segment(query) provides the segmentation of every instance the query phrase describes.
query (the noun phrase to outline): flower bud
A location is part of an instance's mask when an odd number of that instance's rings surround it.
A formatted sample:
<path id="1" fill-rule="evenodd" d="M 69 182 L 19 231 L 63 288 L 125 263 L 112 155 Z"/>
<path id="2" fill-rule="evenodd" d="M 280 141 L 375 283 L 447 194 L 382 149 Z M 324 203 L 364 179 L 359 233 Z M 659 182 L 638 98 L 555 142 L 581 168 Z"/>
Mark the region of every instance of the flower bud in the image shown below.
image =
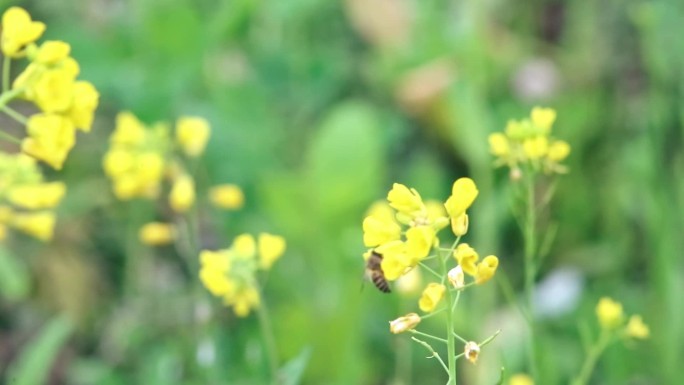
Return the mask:
<path id="1" fill-rule="evenodd" d="M 175 180 L 169 195 L 169 203 L 171 207 L 175 212 L 182 213 L 186 212 L 193 206 L 195 199 L 195 187 L 193 179 L 187 175 L 182 175 Z"/>
<path id="2" fill-rule="evenodd" d="M 224 209 L 233 210 L 241 208 L 244 203 L 244 196 L 243 192 L 239 186 L 232 184 L 222 184 L 211 188 L 209 192 L 209 199 L 214 206 Z"/>
<path id="3" fill-rule="evenodd" d="M 169 244 L 174 240 L 175 230 L 173 225 L 166 223 L 152 222 L 144 225 L 139 232 L 139 238 L 142 243 L 152 246 L 159 246 Z"/>
<path id="4" fill-rule="evenodd" d="M 444 285 L 436 283 L 430 283 L 424 290 L 421 297 L 419 301 L 419 308 L 424 312 L 432 312 L 440 302 L 443 296 L 446 289 Z"/>
<path id="5" fill-rule="evenodd" d="M 602 297 L 596 307 L 596 313 L 601 327 L 605 329 L 614 329 L 620 326 L 623 321 L 623 309 L 621 304 L 608 297 Z"/>
<path id="6" fill-rule="evenodd" d="M 448 281 L 456 288 L 458 289 L 464 287 L 464 273 L 460 265 L 453 268 L 447 273 Z"/>
<path id="7" fill-rule="evenodd" d="M 649 327 L 644 323 L 640 315 L 632 315 L 629 320 L 626 329 L 626 335 L 631 338 L 640 339 L 645 339 L 649 337 L 650 333 Z"/>
<path id="8" fill-rule="evenodd" d="M 394 334 L 402 333 L 415 328 L 420 322 L 421 318 L 418 314 L 414 313 L 409 313 L 390 322 L 390 332 Z"/>
<path id="9" fill-rule="evenodd" d="M 464 211 L 464 213 L 457 217 L 451 219 L 451 225 L 453 233 L 457 236 L 461 236 L 466 234 L 468 230 L 469 223 L 469 219 L 468 215 Z"/>
<path id="10" fill-rule="evenodd" d="M 479 346 L 476 342 L 472 341 L 466 343 L 464 351 L 465 355 L 466 358 L 472 363 L 476 363 L 477 360 L 479 356 L 480 351 L 480 347 Z"/>

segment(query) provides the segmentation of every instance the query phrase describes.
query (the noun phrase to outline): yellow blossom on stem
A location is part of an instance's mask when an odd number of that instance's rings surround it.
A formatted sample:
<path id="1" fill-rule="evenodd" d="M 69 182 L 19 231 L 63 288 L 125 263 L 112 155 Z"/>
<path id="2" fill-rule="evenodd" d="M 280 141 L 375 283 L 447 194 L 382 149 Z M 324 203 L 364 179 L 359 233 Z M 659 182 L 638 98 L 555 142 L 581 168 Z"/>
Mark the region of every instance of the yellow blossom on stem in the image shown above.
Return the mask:
<path id="1" fill-rule="evenodd" d="M 236 257 L 243 259 L 249 259 L 254 258 L 257 249 L 256 242 L 254 238 L 251 234 L 241 234 L 236 237 L 233 241 L 231 248 L 231 250 L 235 253 Z"/>
<path id="2" fill-rule="evenodd" d="M 175 228 L 171 223 L 152 222 L 144 225 L 139 232 L 139 238 L 142 243 L 153 246 L 160 246 L 169 244 L 173 242 L 176 233 Z"/>
<path id="3" fill-rule="evenodd" d="M 467 233 L 469 225 L 469 219 L 468 214 L 464 213 L 459 216 L 451 219 L 451 225 L 452 231 L 457 237 L 465 235 Z"/>
<path id="4" fill-rule="evenodd" d="M 471 247 L 466 243 L 460 243 L 454 251 L 454 257 L 465 273 L 472 276 L 477 276 L 478 272 L 478 268 L 477 263 L 479 256 L 477 252 Z"/>
<path id="5" fill-rule="evenodd" d="M 99 93 L 91 83 L 86 81 L 76 81 L 73 86 L 73 99 L 71 107 L 67 112 L 75 127 L 85 132 L 90 132 L 94 117 L 94 113 L 99 103 Z"/>
<path id="6" fill-rule="evenodd" d="M 27 130 L 29 135 L 22 143 L 22 151 L 27 154 L 43 161 L 55 169 L 61 169 L 68 154 L 75 144 L 75 129 L 71 121 L 59 115 L 53 114 L 37 114 L 30 117 L 27 124 Z"/>
<path id="7" fill-rule="evenodd" d="M 523 143 L 523 150 L 526 157 L 531 160 L 536 160 L 541 158 L 547 155 L 548 151 L 548 139 L 543 136 L 539 136 L 527 139 Z"/>
<path id="8" fill-rule="evenodd" d="M 145 126 L 131 113 L 127 111 L 117 113 L 116 120 L 116 128 L 110 139 L 113 144 L 118 144 L 132 146 L 142 144 L 146 137 Z"/>
<path id="9" fill-rule="evenodd" d="M 38 49 L 33 61 L 39 64 L 48 65 L 54 65 L 65 59 L 69 56 L 71 48 L 68 43 L 61 41 L 44 41 Z"/>
<path id="10" fill-rule="evenodd" d="M 200 254 L 200 262 L 201 266 L 199 276 L 203 284 L 213 295 L 220 296 L 226 295 L 232 291 L 233 287 L 226 274 L 229 272 L 231 264 L 229 257 L 228 251 L 215 251 L 203 250 Z"/>
<path id="11" fill-rule="evenodd" d="M 36 238 L 42 241 L 48 241 L 52 239 L 56 220 L 55 214 L 51 212 L 34 212 L 30 213 L 18 213 L 13 216 L 11 225 L 18 230 Z"/>
<path id="12" fill-rule="evenodd" d="M 632 315 L 629 320 L 626 327 L 625 332 L 628 337 L 638 339 L 644 339 L 648 338 L 650 334 L 650 330 L 648 326 L 644 323 L 640 315 Z"/>
<path id="13" fill-rule="evenodd" d="M 430 312 L 434 311 L 436 307 L 442 299 L 446 289 L 444 285 L 436 283 L 430 283 L 424 290 L 419 301 L 419 308 L 424 312 Z"/>
<path id="14" fill-rule="evenodd" d="M 400 238 L 401 234 L 401 229 L 399 225 L 392 217 L 388 217 L 371 215 L 365 218 L 363 222 L 363 227 L 364 245 L 367 247 L 374 247 Z"/>
<path id="15" fill-rule="evenodd" d="M 486 282 L 492 278 L 495 274 L 499 262 L 497 256 L 489 255 L 482 260 L 477 266 L 476 284 L 481 284 Z"/>
<path id="16" fill-rule="evenodd" d="M 203 153 L 210 135 L 210 127 L 208 122 L 206 119 L 198 117 L 182 117 L 177 121 L 176 132 L 176 140 L 185 154 L 191 157 L 197 157 Z"/>
<path id="17" fill-rule="evenodd" d="M 274 262 L 280 258 L 284 252 L 286 247 L 286 242 L 284 237 L 265 233 L 260 233 L 258 239 L 258 247 L 260 259 L 259 264 L 260 268 L 266 270 L 270 269 Z"/>
<path id="18" fill-rule="evenodd" d="M 504 134 L 500 133 L 494 133 L 489 135 L 488 139 L 490 147 L 490 152 L 494 155 L 498 157 L 505 157 L 509 155 L 511 150 L 510 151 L 510 146 L 508 140 Z"/>
<path id="19" fill-rule="evenodd" d="M 15 186 L 10 189 L 7 196 L 8 201 L 17 206 L 32 210 L 37 209 L 54 208 L 62 199 L 66 191 L 66 185 L 62 182 L 54 182 L 50 183 L 20 184 Z"/>
<path id="20" fill-rule="evenodd" d="M 531 112 L 530 117 L 533 125 L 541 130 L 541 134 L 546 135 L 550 133 L 552 125 L 555 121 L 557 115 L 555 110 L 551 108 L 534 107 Z"/>
<path id="21" fill-rule="evenodd" d="M 381 267 L 385 276 L 388 281 L 393 281 L 397 279 L 406 272 L 409 267 L 411 267 L 406 250 L 406 244 L 401 241 L 397 240 L 395 241 L 388 242 L 376 248 L 375 251 L 383 256 L 381 263 Z"/>
<path id="22" fill-rule="evenodd" d="M 169 203 L 171 207 L 175 212 L 182 213 L 187 212 L 193 205 L 195 201 L 195 189 L 194 180 L 188 175 L 182 175 L 175 180 L 169 195 Z"/>
<path id="23" fill-rule="evenodd" d="M 406 232 L 406 252 L 410 261 L 409 265 L 414 265 L 416 264 L 428 256 L 435 240 L 435 230 L 429 226 L 410 227 Z"/>
<path id="24" fill-rule="evenodd" d="M 557 140 L 552 142 L 548 150 L 547 158 L 552 162 L 561 162 L 569 155 L 571 150 L 569 144 L 566 142 L 561 140 Z"/>
<path id="25" fill-rule="evenodd" d="M 32 21 L 30 15 L 23 8 L 17 7 L 9 7 L 2 16 L 2 36 L 1 45 L 3 54 L 12 57 L 19 57 L 24 46 L 37 40 L 42 35 L 45 30 L 45 24 L 41 22 Z"/>
<path id="26" fill-rule="evenodd" d="M 395 209 L 399 212 L 409 217 L 413 217 L 426 214 L 426 208 L 418 192 L 414 189 L 410 189 L 402 184 L 394 183 L 392 188 L 388 194 L 387 199 L 391 207 Z"/>
<path id="27" fill-rule="evenodd" d="M 460 178 L 455 181 L 452 187 L 452 195 L 446 200 L 445 207 L 447 212 L 451 218 L 459 217 L 462 214 L 472 205 L 478 194 L 477 188 L 473 180 L 469 178 Z"/>
<path id="28" fill-rule="evenodd" d="M 216 207 L 224 209 L 233 210 L 241 208 L 244 204 L 244 195 L 242 190 L 239 186 L 232 184 L 223 184 L 212 187 L 209 191 L 209 198 L 211 203 Z"/>
<path id="29" fill-rule="evenodd" d="M 245 317 L 250 314 L 251 309 L 257 308 L 260 304 L 260 296 L 258 291 L 253 285 L 247 285 L 237 289 L 235 293 L 229 296 L 224 297 L 224 302 L 227 304 L 232 306 L 235 313 L 238 317 Z"/>
<path id="30" fill-rule="evenodd" d="M 413 329 L 421 322 L 421 318 L 418 314 L 414 313 L 409 313 L 390 322 L 390 332 L 394 334 L 402 333 Z"/>
<path id="31" fill-rule="evenodd" d="M 600 324 L 602 328 L 611 330 L 616 328 L 623 324 L 623 309 L 621 304 L 608 297 L 604 297 L 599 300 L 596 309 L 596 313 Z"/>

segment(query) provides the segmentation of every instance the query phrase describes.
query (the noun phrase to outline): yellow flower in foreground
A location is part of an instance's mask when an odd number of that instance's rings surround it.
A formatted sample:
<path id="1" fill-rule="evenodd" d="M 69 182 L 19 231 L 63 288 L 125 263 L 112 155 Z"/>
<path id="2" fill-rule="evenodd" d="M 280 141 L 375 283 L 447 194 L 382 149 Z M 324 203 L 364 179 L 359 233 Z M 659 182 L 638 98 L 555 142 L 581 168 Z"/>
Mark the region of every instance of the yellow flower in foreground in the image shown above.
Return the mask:
<path id="1" fill-rule="evenodd" d="M 551 108 L 534 107 L 531 112 L 530 118 L 532 122 L 536 127 L 540 129 L 542 134 L 547 135 L 550 133 L 552 125 L 555 121 L 557 115 L 555 110 Z"/>
<path id="2" fill-rule="evenodd" d="M 53 68 L 47 69 L 39 75 L 28 91 L 26 95 L 35 102 L 42 111 L 48 113 L 62 113 L 68 110 L 73 101 L 75 80 L 79 70 L 73 66 L 60 66 Z M 72 58 L 65 61 L 75 63 Z"/>
<path id="3" fill-rule="evenodd" d="M 450 217 L 453 218 L 458 217 L 462 214 L 472 205 L 478 194 L 477 188 L 473 180 L 469 178 L 460 178 L 455 181 L 452 187 L 452 194 L 445 203 L 445 207 Z"/>
<path id="4" fill-rule="evenodd" d="M 243 259 L 250 259 L 254 257 L 256 253 L 257 248 L 255 238 L 250 234 L 239 234 L 233 241 L 231 248 L 231 250 L 235 253 L 236 257 Z"/>
<path id="5" fill-rule="evenodd" d="M 2 52 L 6 55 L 12 57 L 17 57 L 24 46 L 37 40 L 42 35 L 45 30 L 45 24 L 41 22 L 32 21 L 30 15 L 23 9 L 19 7 L 11 7 L 3 14 L 2 21 L 2 38 L 1 42 Z"/>
<path id="6" fill-rule="evenodd" d="M 489 135 L 488 139 L 490 147 L 490 152 L 494 155 L 500 157 L 507 157 L 510 153 L 510 146 L 508 140 L 504 134 L 500 133 L 494 133 Z"/>
<path id="7" fill-rule="evenodd" d="M 173 210 L 179 213 L 187 212 L 193 205 L 195 201 L 195 187 L 193 179 L 188 175 L 182 175 L 175 180 L 169 195 L 169 204 Z"/>
<path id="8" fill-rule="evenodd" d="M 498 258 L 492 255 L 486 257 L 478 264 L 477 269 L 476 284 L 481 284 L 486 282 L 494 276 L 499 263 Z"/>
<path id="9" fill-rule="evenodd" d="M 71 47 L 68 43 L 61 41 L 44 41 L 38 49 L 35 57 L 34 62 L 45 65 L 54 65 L 65 59 L 69 56 Z"/>
<path id="10" fill-rule="evenodd" d="M 459 265 L 461 266 L 464 272 L 472 276 L 477 276 L 478 272 L 477 262 L 479 258 L 478 253 L 471 247 L 466 243 L 460 243 L 454 251 L 454 257 Z"/>
<path id="11" fill-rule="evenodd" d="M 381 267 L 386 279 L 389 281 L 393 281 L 397 279 L 401 276 L 411 267 L 409 259 L 406 253 L 406 244 L 401 241 L 397 240 L 395 241 L 388 242 L 376 248 L 375 251 L 383 256 L 381 263 Z"/>
<path id="12" fill-rule="evenodd" d="M 218 208 L 233 210 L 241 208 L 244 204 L 244 195 L 242 190 L 239 186 L 232 184 L 223 184 L 212 187 L 209 191 L 209 198 L 211 203 Z"/>
<path id="13" fill-rule="evenodd" d="M 13 216 L 12 221 L 12 226 L 17 229 L 42 241 L 48 241 L 52 239 L 56 218 L 54 213 L 50 212 L 37 212 L 33 213 L 18 213 Z"/>
<path id="14" fill-rule="evenodd" d="M 426 226 L 420 226 L 416 227 L 412 227 L 406 231 L 406 252 L 410 261 L 410 265 L 415 265 L 423 259 L 427 257 L 431 250 L 435 240 L 435 231 L 432 227 Z"/>
<path id="15" fill-rule="evenodd" d="M 418 192 L 414 189 L 410 189 L 402 184 L 394 183 L 392 188 L 388 194 L 387 199 L 391 207 L 397 210 L 397 211 L 410 217 L 416 217 L 414 216 L 425 214 L 426 210 L 425 206 Z"/>
<path id="16" fill-rule="evenodd" d="M 266 233 L 261 233 L 258 238 L 258 248 L 260 257 L 259 264 L 261 268 L 266 270 L 270 268 L 275 261 L 281 257 L 285 250 L 286 246 L 286 240 L 281 236 L 273 235 Z"/>
<path id="17" fill-rule="evenodd" d="M 465 356 L 470 362 L 474 364 L 477 360 L 479 356 L 480 351 L 480 347 L 477 343 L 473 341 L 470 341 L 465 344 L 464 350 Z"/>
<path id="18" fill-rule="evenodd" d="M 35 209 L 54 208 L 62 199 L 66 191 L 66 185 L 62 182 L 53 182 L 51 183 L 25 184 L 12 187 L 8 192 L 7 199 L 15 205 L 28 209 Z"/>
<path id="19" fill-rule="evenodd" d="M 508 385 L 534 385 L 534 383 L 533 379 L 529 376 L 525 374 L 516 374 L 512 376 L 511 376 L 508 382 Z"/>
<path id="20" fill-rule="evenodd" d="M 596 313 L 601 327 L 605 329 L 614 329 L 620 326 L 623 322 L 623 309 L 621 304 L 608 297 L 604 297 L 599 300 L 596 309 Z"/>
<path id="21" fill-rule="evenodd" d="M 640 315 L 632 315 L 629 320 L 625 330 L 627 336 L 632 338 L 639 339 L 644 339 L 648 338 L 650 334 L 650 330 L 648 326 L 644 323 Z"/>
<path id="22" fill-rule="evenodd" d="M 75 144 L 75 129 L 71 121 L 55 114 L 38 114 L 30 117 L 27 124 L 27 130 L 29 135 L 22 143 L 22 148 L 23 152 L 45 162 L 55 169 L 61 169 L 68 154 Z"/>
<path id="23" fill-rule="evenodd" d="M 142 243 L 153 246 L 167 245 L 173 242 L 175 234 L 175 229 L 173 225 L 168 223 L 152 222 L 144 225 L 139 232 L 139 238 Z"/>
<path id="24" fill-rule="evenodd" d="M 533 138 L 527 139 L 523 143 L 523 150 L 525 155 L 528 159 L 533 160 L 539 159 L 547 155 L 548 151 L 548 139 L 543 136 L 538 136 Z"/>
<path id="25" fill-rule="evenodd" d="M 401 229 L 399 225 L 392 217 L 388 217 L 371 215 L 365 218 L 363 222 L 363 231 L 364 245 L 367 247 L 374 247 L 400 238 L 401 234 Z"/>
<path id="26" fill-rule="evenodd" d="M 208 122 L 206 119 L 198 117 L 182 117 L 177 121 L 176 132 L 176 140 L 186 155 L 193 157 L 197 157 L 203 153 L 210 135 L 210 127 Z"/>
<path id="27" fill-rule="evenodd" d="M 419 301 L 419 308 L 424 312 L 432 312 L 440 302 L 443 296 L 446 289 L 444 285 L 436 283 L 430 283 L 424 290 Z"/>
<path id="28" fill-rule="evenodd" d="M 415 328 L 420 322 L 421 318 L 418 314 L 414 313 L 409 313 L 390 322 L 390 332 L 394 334 L 402 333 Z"/>

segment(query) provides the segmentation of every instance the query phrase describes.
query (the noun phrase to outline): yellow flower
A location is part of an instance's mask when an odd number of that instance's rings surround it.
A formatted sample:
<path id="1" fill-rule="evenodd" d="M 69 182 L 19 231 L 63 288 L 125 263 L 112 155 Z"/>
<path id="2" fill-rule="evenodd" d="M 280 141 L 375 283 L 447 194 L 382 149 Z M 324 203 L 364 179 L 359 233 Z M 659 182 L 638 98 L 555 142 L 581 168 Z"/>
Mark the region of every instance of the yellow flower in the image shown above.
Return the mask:
<path id="1" fill-rule="evenodd" d="M 422 276 L 418 268 L 413 268 L 404 275 L 397 280 L 394 286 L 397 292 L 403 295 L 408 295 L 413 294 L 420 290 L 422 286 Z"/>
<path id="2" fill-rule="evenodd" d="M 508 140 L 504 134 L 500 133 L 494 133 L 489 135 L 488 139 L 490 147 L 490 152 L 494 155 L 500 157 L 507 157 L 510 153 L 510 146 Z"/>
<path id="3" fill-rule="evenodd" d="M 233 307 L 235 314 L 239 317 L 244 317 L 248 316 L 251 310 L 259 306 L 260 302 L 260 296 L 258 291 L 254 286 L 250 285 L 248 286 L 244 286 L 233 294 L 225 297 L 225 302 Z"/>
<path id="4" fill-rule="evenodd" d="M 373 203 L 367 211 L 365 216 L 371 216 L 375 217 L 380 218 L 384 221 L 396 221 L 394 211 L 386 201 L 382 200 Z"/>
<path id="5" fill-rule="evenodd" d="M 234 286 L 228 279 L 226 274 L 230 271 L 231 262 L 226 251 L 215 251 L 203 250 L 200 254 L 200 260 L 201 266 L 199 276 L 203 284 L 213 295 L 222 296 L 230 293 L 234 290 Z"/>
<path id="6" fill-rule="evenodd" d="M 62 182 L 54 182 L 50 183 L 43 183 L 18 185 L 11 188 L 8 193 L 7 198 L 12 204 L 28 209 L 35 209 L 54 208 L 62 199 L 66 191 L 66 185 Z"/>
<path id="7" fill-rule="evenodd" d="M 171 207 L 175 212 L 182 213 L 187 212 L 193 205 L 195 201 L 195 188 L 193 179 L 188 175 L 182 175 L 175 180 L 169 195 L 169 203 Z"/>
<path id="8" fill-rule="evenodd" d="M 234 239 L 231 247 L 231 251 L 235 253 L 237 258 L 244 259 L 250 259 L 254 257 L 256 253 L 257 246 L 254 237 L 250 234 L 241 234 Z"/>
<path id="9" fill-rule="evenodd" d="M 560 162 L 564 160 L 570 153 L 570 147 L 568 143 L 562 140 L 558 140 L 552 142 L 548 150 L 547 158 L 553 162 Z"/>
<path id="10" fill-rule="evenodd" d="M 640 315 L 634 315 L 630 317 L 630 318 L 626 327 L 626 336 L 637 339 L 645 339 L 649 337 L 650 333 L 649 327 L 644 323 Z"/>
<path id="11" fill-rule="evenodd" d="M 464 273 L 460 265 L 452 269 L 447 273 L 447 277 L 449 281 L 454 287 L 458 289 L 464 287 L 465 281 Z"/>
<path id="12" fill-rule="evenodd" d="M 431 200 L 424 203 L 427 211 L 427 216 L 428 224 L 432 226 L 436 232 L 438 232 L 449 224 L 449 220 L 443 203 L 439 201 L 435 200 Z"/>
<path id="13" fill-rule="evenodd" d="M 196 157 L 202 154 L 204 150 L 210 135 L 210 126 L 206 119 L 197 117 L 182 117 L 177 121 L 176 136 L 177 142 L 181 147 L 185 154 L 192 157 Z"/>
<path id="14" fill-rule="evenodd" d="M 91 83 L 86 81 L 76 81 L 73 86 L 73 101 L 71 106 L 67 113 L 75 126 L 85 132 L 90 132 L 94 116 L 94 114 L 99 102 L 99 93 Z"/>
<path id="15" fill-rule="evenodd" d="M 167 245 L 173 242 L 175 235 L 175 228 L 172 224 L 156 222 L 152 222 L 144 225 L 139 232 L 139 238 L 142 243 L 153 246 Z"/>
<path id="16" fill-rule="evenodd" d="M 497 257 L 493 255 L 490 255 L 486 257 L 478 264 L 477 269 L 476 284 L 481 284 L 486 282 L 492 278 L 495 274 L 499 262 Z"/>
<path id="17" fill-rule="evenodd" d="M 239 186 L 232 184 L 222 184 L 211 188 L 209 192 L 209 199 L 214 206 L 224 209 L 233 210 L 241 208 L 244 204 L 244 196 L 243 192 Z"/>
<path id="18" fill-rule="evenodd" d="M 508 120 L 505 130 L 505 133 L 508 138 L 515 140 L 521 140 L 534 134 L 534 130 L 530 121 L 528 120 L 517 121 L 515 120 Z"/>
<path id="19" fill-rule="evenodd" d="M 18 213 L 13 216 L 11 225 L 15 228 L 42 241 L 48 241 L 52 239 L 56 218 L 54 213 L 46 211 L 42 212 L 24 213 Z"/>
<path id="20" fill-rule="evenodd" d="M 406 244 L 398 240 L 388 242 L 376 248 L 375 251 L 383 256 L 381 267 L 385 276 L 388 281 L 393 281 L 397 279 L 406 272 L 410 265 L 408 256 L 406 254 Z"/>
<path id="21" fill-rule="evenodd" d="M 435 241 L 435 231 L 432 227 L 426 226 L 410 227 L 406 232 L 406 253 L 409 259 L 409 265 L 415 265 L 423 259 L 427 257 Z"/>
<path id="22" fill-rule="evenodd" d="M 131 112 L 124 111 L 117 114 L 116 121 L 116 127 L 114 132 L 110 139 L 112 143 L 126 145 L 137 145 L 142 143 L 145 138 L 145 127 Z"/>
<path id="23" fill-rule="evenodd" d="M 523 151 L 525 155 L 528 159 L 533 160 L 539 159 L 547 155 L 548 151 L 548 139 L 544 136 L 537 136 L 532 138 L 526 139 L 523 143 Z"/>
<path id="24" fill-rule="evenodd" d="M 602 297 L 598 303 L 596 309 L 596 313 L 601 327 L 608 330 L 618 328 L 623 322 L 623 309 L 621 304 L 608 297 Z"/>
<path id="25" fill-rule="evenodd" d="M 471 247 L 466 243 L 460 243 L 454 251 L 454 256 L 457 262 L 462 268 L 464 272 L 472 276 L 478 276 L 478 268 L 477 263 L 479 256 L 477 252 Z"/>
<path id="26" fill-rule="evenodd" d="M 72 103 L 74 95 L 74 85 L 77 73 L 74 73 L 72 67 L 59 67 L 52 69 L 48 69 L 41 73 L 40 75 L 32 86 L 30 92 L 26 95 L 34 101 L 39 108 L 44 112 L 49 113 L 59 113 L 67 111 Z"/>
<path id="27" fill-rule="evenodd" d="M 534 107 L 531 112 L 531 120 L 534 126 L 535 126 L 541 130 L 541 134 L 546 135 L 550 133 L 552 125 L 555 121 L 556 117 L 556 110 L 549 108 Z"/>
<path id="28" fill-rule="evenodd" d="M 391 207 L 403 214 L 410 217 L 413 217 L 426 214 L 426 208 L 418 192 L 414 189 L 410 189 L 402 184 L 394 183 L 392 188 L 388 194 L 387 199 Z"/>
<path id="29" fill-rule="evenodd" d="M 469 224 L 469 219 L 468 214 L 464 213 L 459 216 L 451 219 L 451 224 L 452 232 L 457 236 L 461 236 L 466 234 L 468 230 Z"/>
<path id="30" fill-rule="evenodd" d="M 445 207 L 447 212 L 451 218 L 459 217 L 462 214 L 472 205 L 478 194 L 477 188 L 473 180 L 469 178 L 460 178 L 455 181 L 452 187 L 452 194 L 445 203 Z"/>
<path id="31" fill-rule="evenodd" d="M 275 261 L 281 257 L 285 250 L 286 246 L 286 240 L 281 236 L 273 235 L 266 233 L 261 233 L 258 238 L 258 248 L 260 257 L 259 264 L 261 268 L 266 270 L 270 268 Z"/>
<path id="32" fill-rule="evenodd" d="M 22 48 L 28 44 L 37 40 L 43 33 L 45 29 L 45 24 L 41 22 L 32 21 L 30 15 L 23 9 L 19 7 L 11 7 L 3 14 L 2 21 L 2 37 L 1 44 L 3 53 L 8 56 L 12 57 L 16 57 L 20 56 Z"/>
<path id="33" fill-rule="evenodd" d="M 22 143 L 22 151 L 27 154 L 43 161 L 55 169 L 61 169 L 66 158 L 69 152 L 75 143 L 75 129 L 72 123 L 68 120 L 59 115 L 51 114 L 38 114 L 30 117 L 27 124 L 27 130 L 29 135 Z"/>
<path id="34" fill-rule="evenodd" d="M 424 290 L 419 301 L 419 308 L 424 312 L 432 312 L 440 302 L 443 296 L 446 289 L 444 285 L 436 283 L 430 283 Z"/>
<path id="35" fill-rule="evenodd" d="M 465 356 L 470 362 L 474 364 L 477 360 L 479 356 L 480 351 L 480 347 L 476 342 L 472 341 L 465 343 L 464 351 L 465 355 Z"/>
<path id="36" fill-rule="evenodd" d="M 414 313 L 409 313 L 390 322 L 390 332 L 394 334 L 402 333 L 413 329 L 421 322 L 421 318 L 418 314 Z"/>
<path id="37" fill-rule="evenodd" d="M 534 385 L 534 383 L 533 379 L 529 376 L 525 374 L 516 374 L 512 376 L 511 376 L 509 380 L 508 385 Z"/>
<path id="38" fill-rule="evenodd" d="M 34 62 L 45 65 L 54 65 L 67 58 L 69 55 L 71 47 L 68 43 L 61 41 L 44 41 L 38 49 L 35 57 Z"/>
<path id="39" fill-rule="evenodd" d="M 114 178 L 119 177 L 126 173 L 134 167 L 135 163 L 135 156 L 130 152 L 122 149 L 112 148 L 105 155 L 103 161 L 103 167 L 107 175 Z"/>
<path id="40" fill-rule="evenodd" d="M 363 229 L 364 245 L 367 247 L 374 247 L 400 238 L 401 234 L 401 228 L 392 217 L 376 216 L 367 216 L 363 222 Z"/>

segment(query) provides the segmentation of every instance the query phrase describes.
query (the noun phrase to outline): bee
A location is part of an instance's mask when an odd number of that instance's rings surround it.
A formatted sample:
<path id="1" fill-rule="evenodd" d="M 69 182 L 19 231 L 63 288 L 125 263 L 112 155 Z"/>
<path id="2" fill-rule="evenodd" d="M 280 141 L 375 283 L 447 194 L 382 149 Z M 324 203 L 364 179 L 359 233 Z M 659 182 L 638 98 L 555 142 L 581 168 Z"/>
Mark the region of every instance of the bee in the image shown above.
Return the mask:
<path id="1" fill-rule="evenodd" d="M 386 279 L 384 273 L 382 269 L 381 264 L 383 257 L 382 255 L 374 251 L 372 251 L 366 263 L 366 275 L 381 292 L 386 293 L 391 292 L 388 281 Z"/>

